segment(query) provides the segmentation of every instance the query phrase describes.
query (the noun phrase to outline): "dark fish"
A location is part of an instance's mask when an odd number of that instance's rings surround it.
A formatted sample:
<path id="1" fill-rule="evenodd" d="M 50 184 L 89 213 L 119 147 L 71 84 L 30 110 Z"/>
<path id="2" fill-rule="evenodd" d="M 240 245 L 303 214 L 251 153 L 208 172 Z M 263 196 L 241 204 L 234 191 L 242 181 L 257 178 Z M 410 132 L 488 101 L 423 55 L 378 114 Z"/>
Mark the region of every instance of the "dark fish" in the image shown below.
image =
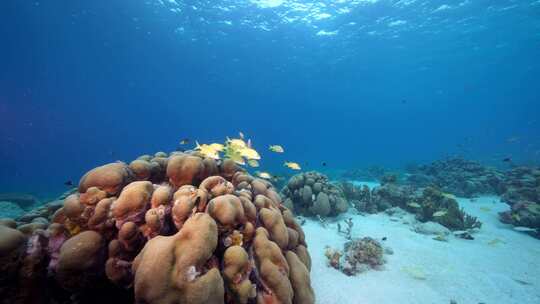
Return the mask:
<path id="1" fill-rule="evenodd" d="M 516 279 L 514 278 L 513 280 L 522 285 L 532 285 L 532 283 L 518 279 Z"/>
<path id="2" fill-rule="evenodd" d="M 501 160 L 504 162 L 511 162 L 511 158 L 509 157 L 507 157 Z"/>
<path id="3" fill-rule="evenodd" d="M 401 99 L 401 104 L 406 104 L 407 102 L 407 100 L 403 99 L 402 101 Z"/>
<path id="4" fill-rule="evenodd" d="M 382 240 L 382 241 L 386 241 L 387 239 L 387 237 L 383 237 Z"/>
<path id="5" fill-rule="evenodd" d="M 181 144 L 179 145 L 184 145 L 189 143 L 189 139 L 187 138 L 182 139 L 179 143 Z"/>
<path id="6" fill-rule="evenodd" d="M 64 183 L 65 186 L 71 186 L 69 187 L 73 186 L 73 182 L 70 180 L 69 180 L 65 182 Z"/>
<path id="7" fill-rule="evenodd" d="M 327 165 L 326 162 L 322 162 L 322 166 L 326 166 Z"/>

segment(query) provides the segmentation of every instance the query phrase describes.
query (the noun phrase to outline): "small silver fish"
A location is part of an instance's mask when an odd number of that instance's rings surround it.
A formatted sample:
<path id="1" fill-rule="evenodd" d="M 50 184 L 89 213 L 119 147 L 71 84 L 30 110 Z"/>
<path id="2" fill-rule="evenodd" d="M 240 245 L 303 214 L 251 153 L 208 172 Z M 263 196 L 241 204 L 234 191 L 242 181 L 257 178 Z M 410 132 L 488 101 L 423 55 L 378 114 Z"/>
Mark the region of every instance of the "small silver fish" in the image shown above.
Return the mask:
<path id="1" fill-rule="evenodd" d="M 413 208 L 421 208 L 421 205 L 417 203 L 413 202 L 409 203 L 407 205 Z"/>
<path id="2" fill-rule="evenodd" d="M 438 211 L 434 213 L 433 212 L 433 217 L 442 217 L 446 215 L 447 213 L 447 211 Z"/>
<path id="3" fill-rule="evenodd" d="M 538 230 L 533 228 L 522 226 L 517 226 L 513 228 L 515 231 L 524 232 L 535 232 Z"/>

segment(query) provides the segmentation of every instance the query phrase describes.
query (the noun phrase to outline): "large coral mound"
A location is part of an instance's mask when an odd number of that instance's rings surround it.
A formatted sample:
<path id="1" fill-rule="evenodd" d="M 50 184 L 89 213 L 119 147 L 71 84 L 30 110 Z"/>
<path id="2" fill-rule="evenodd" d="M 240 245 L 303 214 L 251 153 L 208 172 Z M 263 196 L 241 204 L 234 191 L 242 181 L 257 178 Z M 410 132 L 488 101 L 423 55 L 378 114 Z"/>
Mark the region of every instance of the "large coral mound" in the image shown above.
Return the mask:
<path id="1" fill-rule="evenodd" d="M 313 171 L 295 175 L 289 181 L 286 187 L 282 189 L 281 193 L 284 198 L 284 205 L 288 208 L 300 214 L 315 216 L 334 216 L 347 211 L 349 206 L 341 189 L 337 186 L 330 183 L 327 176 L 317 172 Z"/>
<path id="2" fill-rule="evenodd" d="M 230 160 L 221 161 L 207 158 L 196 152 L 166 154 L 161 152 L 153 156 L 146 155 L 128 164 L 118 162 L 93 169 L 82 177 L 77 192 L 66 197 L 61 208 L 50 216 L 51 224 L 46 220 L 23 233 L 12 228 L 17 224 L 11 221 L 0 221 L 1 258 L 3 271 L 0 277 L 4 299 L 23 302 L 110 302 L 116 299 L 122 302 L 157 303 L 314 303 L 314 296 L 309 277 L 311 262 L 303 232 L 290 210 L 284 206 L 278 193 L 268 181 L 252 177 Z"/>

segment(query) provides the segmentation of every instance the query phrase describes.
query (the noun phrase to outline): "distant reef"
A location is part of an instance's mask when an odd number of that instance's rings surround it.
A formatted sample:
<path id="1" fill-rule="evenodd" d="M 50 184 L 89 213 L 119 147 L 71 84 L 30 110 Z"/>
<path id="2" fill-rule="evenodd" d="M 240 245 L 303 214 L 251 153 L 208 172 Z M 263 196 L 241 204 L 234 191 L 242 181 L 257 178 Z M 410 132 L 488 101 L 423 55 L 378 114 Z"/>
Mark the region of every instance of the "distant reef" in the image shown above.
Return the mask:
<path id="1" fill-rule="evenodd" d="M 531 166 L 517 166 L 505 171 L 482 165 L 478 162 L 459 158 L 449 158 L 422 165 L 408 166 L 406 174 L 397 175 L 386 169 L 377 168 L 378 175 L 377 179 L 382 185 L 371 190 L 367 186 L 361 187 L 355 186 L 350 182 L 342 181 L 340 187 L 349 203 L 361 212 L 373 213 L 380 212 L 392 207 L 399 207 L 415 214 L 418 220 L 437 222 L 452 230 L 458 230 L 474 228 L 480 225 L 477 219 L 468 215 L 458 208 L 457 202 L 453 199 L 453 195 L 470 198 L 482 195 L 498 195 L 502 200 L 510 205 L 510 210 L 500 213 L 500 221 L 514 225 L 516 230 L 524 232 L 536 237 L 540 238 L 540 168 Z M 364 174 L 348 174 L 354 178 L 368 176 Z M 366 172 L 362 170 L 355 172 Z"/>
<path id="2" fill-rule="evenodd" d="M 428 164 L 408 168 L 408 175 L 403 182 L 418 187 L 435 186 L 447 193 L 451 193 L 457 196 L 470 198 L 475 196 L 489 194 L 495 194 L 499 195 L 505 192 L 505 177 L 504 173 L 494 168 L 481 165 L 479 162 L 468 160 L 461 158 L 449 158 L 451 159 L 438 160 Z"/>
<path id="3" fill-rule="evenodd" d="M 21 208 L 23 209 L 27 209 L 36 206 L 40 204 L 40 200 L 36 197 L 30 194 L 24 193 L 0 193 L 0 202 L 5 201 L 13 203 L 17 205 Z"/>
<path id="4" fill-rule="evenodd" d="M 214 303 L 315 303 L 310 280 L 311 259 L 308 252 L 304 232 L 291 211 L 283 205 L 279 193 L 269 181 L 253 177 L 231 160 L 216 160 L 194 152 L 174 152 L 170 154 L 159 152 L 154 155 L 144 155 L 129 163 L 118 162 L 108 164 L 92 169 L 81 178 L 78 188 L 58 199 L 20 214 L 14 219 L 0 219 L 0 291 L 3 303 Z M 31 204 L 31 199 L 15 200 L 24 206 Z"/>
<path id="5" fill-rule="evenodd" d="M 381 212 L 394 207 L 398 207 L 415 215 L 416 219 L 421 222 L 435 222 L 440 224 L 451 230 L 460 231 L 481 228 L 481 223 L 477 218 L 467 214 L 460 208 L 458 203 L 452 195 L 445 193 L 434 187 L 414 188 L 408 185 L 399 185 L 392 182 L 388 182 L 371 190 L 366 186 L 359 187 L 347 182 L 343 182 L 341 186 L 347 198 L 358 211 L 364 213 L 374 213 Z"/>

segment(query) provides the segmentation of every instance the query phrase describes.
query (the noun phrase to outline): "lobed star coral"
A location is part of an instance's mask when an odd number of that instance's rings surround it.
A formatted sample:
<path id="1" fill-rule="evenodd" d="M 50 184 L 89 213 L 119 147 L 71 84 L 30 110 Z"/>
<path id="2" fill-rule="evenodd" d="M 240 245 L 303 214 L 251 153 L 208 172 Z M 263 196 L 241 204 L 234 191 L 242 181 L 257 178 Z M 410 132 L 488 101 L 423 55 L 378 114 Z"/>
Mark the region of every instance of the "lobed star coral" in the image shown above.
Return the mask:
<path id="1" fill-rule="evenodd" d="M 217 160 L 203 156 L 196 152 L 166 154 L 161 152 L 153 156 L 145 155 L 127 165 L 120 162 L 104 165 L 90 171 L 82 177 L 77 192 L 67 197 L 62 207 L 51 216 L 52 222 L 46 229 L 35 229 L 30 235 L 23 235 L 4 224 L 0 224 L 0 236 L 6 239 L 1 253 L 6 271 L 0 281 L 7 283 L 1 289 L 6 296 L 22 302 L 39 297 L 39 302 L 57 302 L 68 301 L 89 302 L 118 300 L 122 302 L 159 303 L 314 303 L 314 294 L 311 287 L 309 273 L 311 261 L 303 231 L 291 212 L 282 203 L 279 195 L 271 183 L 251 176 L 231 160 Z M 16 283 L 22 277 L 32 285 Z M 23 276 L 17 269 L 27 269 Z"/>

